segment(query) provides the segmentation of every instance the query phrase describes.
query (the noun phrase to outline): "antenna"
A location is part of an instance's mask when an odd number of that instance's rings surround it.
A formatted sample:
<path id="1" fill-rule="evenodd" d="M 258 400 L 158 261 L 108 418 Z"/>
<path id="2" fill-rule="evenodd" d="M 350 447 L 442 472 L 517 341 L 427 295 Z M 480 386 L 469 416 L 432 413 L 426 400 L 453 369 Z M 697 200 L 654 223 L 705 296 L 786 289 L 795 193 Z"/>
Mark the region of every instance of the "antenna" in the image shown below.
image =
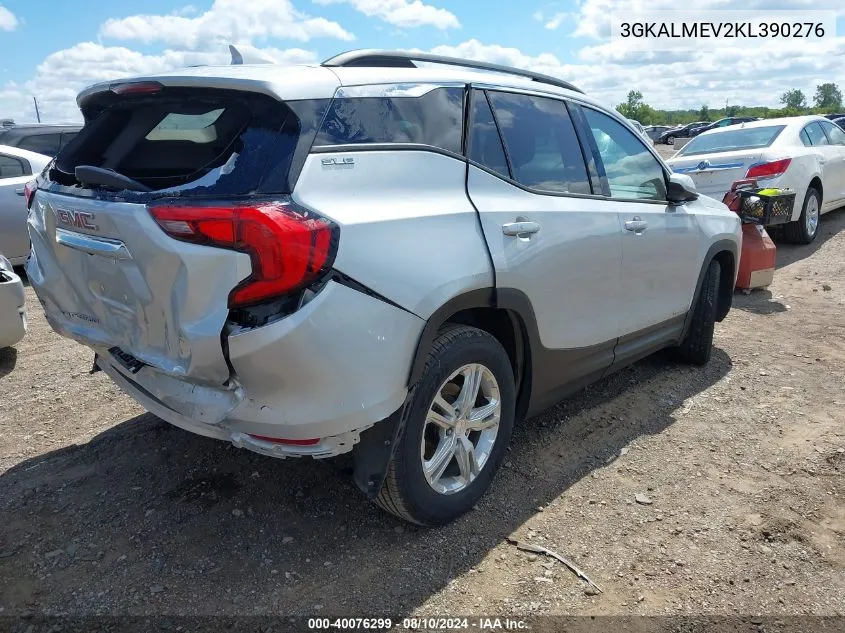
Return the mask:
<path id="1" fill-rule="evenodd" d="M 33 100 L 37 119 L 37 123 L 41 123 L 41 119 L 39 110 L 36 98 L 37 97 L 33 96 Z"/>
<path id="2" fill-rule="evenodd" d="M 230 65 L 243 65 L 243 58 L 241 54 L 234 46 L 230 44 L 229 48 L 231 55 L 231 60 Z"/>

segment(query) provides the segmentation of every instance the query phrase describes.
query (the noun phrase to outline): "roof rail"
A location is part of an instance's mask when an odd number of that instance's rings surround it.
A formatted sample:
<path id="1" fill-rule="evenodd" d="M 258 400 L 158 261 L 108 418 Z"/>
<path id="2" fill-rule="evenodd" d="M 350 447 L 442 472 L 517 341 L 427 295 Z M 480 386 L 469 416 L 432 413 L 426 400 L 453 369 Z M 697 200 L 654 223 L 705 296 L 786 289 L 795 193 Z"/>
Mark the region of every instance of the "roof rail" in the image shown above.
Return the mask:
<path id="1" fill-rule="evenodd" d="M 531 80 L 582 93 L 583 91 L 566 81 L 547 75 L 503 65 L 432 54 L 385 50 L 366 49 L 344 52 L 325 61 L 320 64 L 325 67 L 376 67 L 413 68 L 417 67 L 414 62 L 424 62 L 469 68 L 513 75 L 527 78 Z"/>

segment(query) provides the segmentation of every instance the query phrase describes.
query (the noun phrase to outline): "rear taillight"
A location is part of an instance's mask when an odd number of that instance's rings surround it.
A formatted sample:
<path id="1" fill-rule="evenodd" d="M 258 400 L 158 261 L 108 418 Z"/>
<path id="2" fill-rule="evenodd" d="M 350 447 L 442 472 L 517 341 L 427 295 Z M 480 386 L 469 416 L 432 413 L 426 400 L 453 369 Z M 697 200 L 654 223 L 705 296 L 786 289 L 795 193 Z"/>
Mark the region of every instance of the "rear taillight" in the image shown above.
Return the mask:
<path id="1" fill-rule="evenodd" d="M 747 170 L 746 178 L 769 178 L 782 175 L 788 168 L 791 162 L 791 158 L 787 158 L 775 161 L 755 164 Z"/>
<path id="2" fill-rule="evenodd" d="M 33 180 L 26 183 L 23 189 L 26 206 L 27 210 L 30 209 L 33 201 L 34 195 L 37 189 L 37 182 Z"/>
<path id="3" fill-rule="evenodd" d="M 331 267 L 337 247 L 338 227 L 329 220 L 291 203 L 268 202 L 241 206 L 174 206 L 166 205 L 150 206 L 149 211 L 161 228 L 170 236 L 181 241 L 236 250 L 249 254 L 252 262 L 252 274 L 229 294 L 229 308 L 241 308 L 273 299 L 303 288 L 315 281 Z"/>

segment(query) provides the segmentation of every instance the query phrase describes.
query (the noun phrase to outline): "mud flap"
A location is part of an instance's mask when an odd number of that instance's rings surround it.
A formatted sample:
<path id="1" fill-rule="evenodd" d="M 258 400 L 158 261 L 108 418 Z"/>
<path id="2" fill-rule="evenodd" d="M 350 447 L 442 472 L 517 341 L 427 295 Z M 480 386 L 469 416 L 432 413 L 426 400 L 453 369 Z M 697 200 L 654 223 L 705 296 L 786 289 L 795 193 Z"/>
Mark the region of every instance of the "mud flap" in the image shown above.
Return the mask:
<path id="1" fill-rule="evenodd" d="M 353 479 L 356 485 L 370 500 L 374 500 L 379 494 L 387 473 L 388 467 L 405 426 L 410 409 L 413 391 L 411 390 L 400 408 L 387 418 L 361 433 L 360 440 L 353 449 Z"/>

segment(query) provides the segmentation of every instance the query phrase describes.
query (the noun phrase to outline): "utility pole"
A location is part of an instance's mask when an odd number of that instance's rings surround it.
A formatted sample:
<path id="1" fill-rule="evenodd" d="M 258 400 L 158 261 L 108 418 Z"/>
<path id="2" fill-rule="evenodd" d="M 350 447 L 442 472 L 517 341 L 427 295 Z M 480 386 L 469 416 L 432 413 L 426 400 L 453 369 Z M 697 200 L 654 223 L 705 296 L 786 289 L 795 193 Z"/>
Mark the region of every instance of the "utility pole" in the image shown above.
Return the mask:
<path id="1" fill-rule="evenodd" d="M 40 113 L 39 110 L 36 98 L 37 97 L 33 96 L 33 101 L 34 103 L 37 120 L 38 123 L 41 123 Z"/>

